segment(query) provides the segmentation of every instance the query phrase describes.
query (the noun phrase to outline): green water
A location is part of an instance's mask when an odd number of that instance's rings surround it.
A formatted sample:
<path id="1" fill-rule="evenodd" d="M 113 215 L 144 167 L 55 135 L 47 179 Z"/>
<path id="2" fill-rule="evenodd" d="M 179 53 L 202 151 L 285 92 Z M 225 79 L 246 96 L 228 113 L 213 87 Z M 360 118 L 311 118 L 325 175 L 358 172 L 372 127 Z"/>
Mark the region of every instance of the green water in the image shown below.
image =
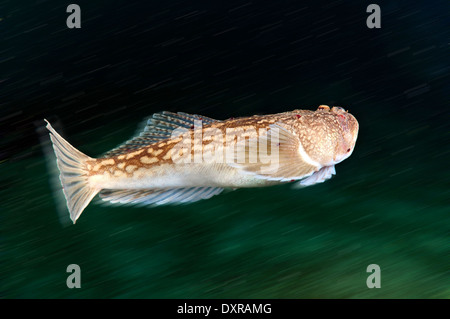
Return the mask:
<path id="1" fill-rule="evenodd" d="M 2 256 L 2 297 L 11 298 L 449 298 L 448 258 L 449 254 L 448 170 L 436 170 L 428 159 L 440 160 L 439 151 L 421 154 L 420 147 L 436 141 L 434 137 L 424 137 L 420 129 L 405 136 L 396 123 L 390 139 L 368 134 L 374 128 L 360 121 L 362 129 L 354 154 L 337 167 L 337 175 L 326 183 L 298 190 L 287 185 L 256 189 L 244 189 L 227 192 L 204 201 L 188 205 L 147 208 L 107 206 L 92 202 L 75 225 L 68 224 L 68 212 L 61 218 L 58 213 L 44 156 L 2 162 L 1 216 Z M 79 264 L 81 271 L 81 289 L 69 289 L 66 285 L 68 264 Z M 379 264 L 381 271 L 381 289 L 369 289 L 366 285 L 368 264 Z M 91 132 L 71 137 L 72 141 L 90 141 L 81 148 L 86 151 L 98 147 Z M 111 144 L 121 141 L 124 137 L 111 134 Z M 109 126 L 96 131 L 113 132 L 113 127 Z M 408 142 L 415 142 L 414 147 L 407 147 Z"/>
<path id="2" fill-rule="evenodd" d="M 359 1 L 260 1 L 242 5 L 229 1 L 143 1 L 139 0 L 77 1 L 82 11 L 82 29 L 67 29 L 67 3 L 54 1 L 9 1 L 0 4 L 0 298 L 450 298 L 450 196 L 449 143 L 450 60 L 448 0 L 428 2 L 376 1 L 381 8 L 381 29 L 367 28 L 367 4 Z M 54 188 L 51 166 L 47 161 L 48 135 L 36 129 L 45 117 L 74 146 L 93 158 L 128 140 L 144 117 L 163 110 L 200 114 L 219 119 L 304 109 L 315 110 L 319 104 L 337 105 L 349 110 L 360 123 L 360 134 L 352 156 L 336 166 L 337 175 L 325 183 L 302 189 L 292 189 L 290 185 L 230 191 L 190 205 L 149 208 L 106 206 L 91 202 L 75 225 L 70 224 L 67 209 L 58 200 L 62 193 Z M 79 264 L 81 271 L 81 289 L 69 289 L 66 284 L 69 264 Z M 373 263 L 381 268 L 381 288 L 368 289 L 366 268 Z"/>

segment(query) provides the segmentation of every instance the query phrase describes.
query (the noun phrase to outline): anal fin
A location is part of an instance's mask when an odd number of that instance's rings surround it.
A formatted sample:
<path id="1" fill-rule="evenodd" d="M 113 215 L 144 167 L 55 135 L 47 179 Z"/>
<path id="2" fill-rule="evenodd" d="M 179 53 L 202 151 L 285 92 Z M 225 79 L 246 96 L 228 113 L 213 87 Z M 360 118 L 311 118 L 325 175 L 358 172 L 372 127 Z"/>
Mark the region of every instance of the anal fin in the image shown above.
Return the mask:
<path id="1" fill-rule="evenodd" d="M 187 188 L 161 189 L 136 189 L 114 190 L 102 190 L 99 194 L 103 201 L 108 201 L 112 203 L 129 204 L 134 204 L 143 206 L 150 205 L 176 204 L 183 203 L 189 203 L 204 199 L 208 199 L 222 192 L 224 188 L 210 187 L 189 187 Z"/>

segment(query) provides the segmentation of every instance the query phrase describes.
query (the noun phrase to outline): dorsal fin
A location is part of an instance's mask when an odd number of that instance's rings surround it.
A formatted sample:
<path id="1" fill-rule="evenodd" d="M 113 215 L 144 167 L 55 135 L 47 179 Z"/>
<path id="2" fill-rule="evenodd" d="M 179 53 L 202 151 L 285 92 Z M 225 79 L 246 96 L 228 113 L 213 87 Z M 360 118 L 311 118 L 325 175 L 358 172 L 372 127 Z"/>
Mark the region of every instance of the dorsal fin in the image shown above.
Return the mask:
<path id="1" fill-rule="evenodd" d="M 199 115 L 194 115 L 181 112 L 175 113 L 165 111 L 153 114 L 151 118 L 148 119 L 144 129 L 139 135 L 129 140 L 117 147 L 105 153 L 102 157 L 105 158 L 117 156 L 156 142 L 170 138 L 173 131 L 174 130 L 180 127 L 188 129 L 192 128 L 195 120 L 201 120 L 203 126 L 218 121 L 211 118 Z"/>

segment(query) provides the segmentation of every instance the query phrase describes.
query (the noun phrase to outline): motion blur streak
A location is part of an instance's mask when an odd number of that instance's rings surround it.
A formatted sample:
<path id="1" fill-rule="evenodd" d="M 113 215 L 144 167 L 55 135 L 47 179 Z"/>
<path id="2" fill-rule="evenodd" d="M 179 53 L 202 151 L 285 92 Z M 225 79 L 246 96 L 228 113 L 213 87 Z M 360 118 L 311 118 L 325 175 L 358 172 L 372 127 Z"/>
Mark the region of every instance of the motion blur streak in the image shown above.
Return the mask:
<path id="1" fill-rule="evenodd" d="M 67 29 L 66 1 L 18 1 L 0 1 L 0 298 L 449 298 L 450 171 L 448 167 L 450 131 L 448 112 L 450 97 L 448 26 L 448 0 L 422 1 L 375 1 L 381 8 L 381 29 L 370 29 L 366 26 L 368 1 L 260 1 L 256 2 L 164 0 L 73 1 L 81 7 L 81 29 Z M 51 177 L 35 126 L 45 127 L 45 117 L 68 142 L 95 158 L 143 130 L 134 130 L 144 117 L 163 110 L 203 115 L 217 119 L 277 113 L 324 104 L 344 106 L 359 122 L 358 142 L 351 157 L 336 166 L 337 174 L 328 181 L 299 190 L 286 185 L 232 191 L 181 207 L 163 206 L 150 209 L 124 206 L 89 205 L 75 226 L 62 227 L 49 182 Z M 75 263 L 80 266 L 82 289 L 67 289 L 67 266 Z M 368 289 L 366 268 L 373 263 L 380 266 L 381 288 Z M 66 207 L 64 217 L 70 222 Z"/>

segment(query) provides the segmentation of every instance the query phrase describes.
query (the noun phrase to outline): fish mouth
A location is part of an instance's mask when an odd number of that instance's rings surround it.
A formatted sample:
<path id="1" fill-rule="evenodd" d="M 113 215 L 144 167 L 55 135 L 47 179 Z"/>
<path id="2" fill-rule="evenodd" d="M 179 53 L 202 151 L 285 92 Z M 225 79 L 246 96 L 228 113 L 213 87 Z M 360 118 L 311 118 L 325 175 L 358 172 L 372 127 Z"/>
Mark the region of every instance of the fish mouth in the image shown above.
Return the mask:
<path id="1" fill-rule="evenodd" d="M 353 152 L 353 149 L 355 148 L 351 148 L 350 151 L 349 151 L 344 154 L 340 154 L 333 156 L 333 161 L 327 165 L 334 165 L 339 163 L 343 161 L 349 157 L 350 157 Z"/>

